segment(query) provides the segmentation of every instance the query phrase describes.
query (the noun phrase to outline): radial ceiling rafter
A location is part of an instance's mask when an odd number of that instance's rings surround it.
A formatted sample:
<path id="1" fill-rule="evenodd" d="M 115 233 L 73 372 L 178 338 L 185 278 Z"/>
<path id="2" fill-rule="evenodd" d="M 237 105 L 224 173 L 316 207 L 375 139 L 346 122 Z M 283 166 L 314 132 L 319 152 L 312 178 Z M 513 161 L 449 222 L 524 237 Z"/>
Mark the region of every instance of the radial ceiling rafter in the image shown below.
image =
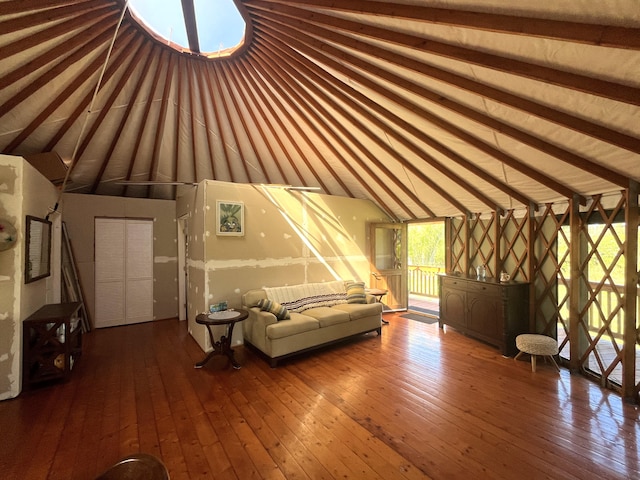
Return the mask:
<path id="1" fill-rule="evenodd" d="M 76 144 L 80 152 L 71 174 L 73 192 L 173 199 L 176 189 L 167 185 L 116 185 L 116 180 L 191 183 L 208 178 L 241 183 L 279 183 L 322 188 L 325 193 L 369 198 L 396 219 L 414 219 L 543 204 L 618 190 L 640 180 L 640 82 L 631 73 L 640 69 L 640 15 L 633 0 L 616 0 L 614 9 L 604 0 L 585 15 L 563 4 L 549 8 L 533 0 L 507 1 L 497 7 L 449 0 L 446 8 L 392 2 L 308 0 L 237 0 L 247 26 L 246 42 L 231 57 L 209 58 L 194 53 L 203 47 L 190 42 L 187 54 L 164 44 L 125 14 L 92 112 L 86 113 L 125 0 L 28 0 L 0 2 L 0 152 L 19 155 L 54 150 L 68 162 Z M 200 30 L 193 0 L 182 0 L 193 8 L 192 31 Z M 499 46 L 507 40 L 514 47 L 508 51 Z M 86 132 L 79 134 L 86 119 Z"/>
<path id="2" fill-rule="evenodd" d="M 455 86 L 511 106 L 524 111 L 538 115 L 542 118 L 591 136 L 617 144 L 636 153 L 640 153 L 640 139 L 611 131 L 605 127 L 578 118 L 512 94 L 434 67 L 389 50 L 374 48 L 375 56 L 398 66 L 409 68 L 420 74 L 428 73 L 435 79 L 448 82 Z M 273 21 L 284 24 L 296 30 L 303 35 L 310 31 L 321 32 L 315 34 L 323 38 L 331 38 L 329 45 L 342 39 L 342 45 L 356 51 L 371 51 L 371 43 L 342 35 L 336 31 L 348 32 L 354 35 L 363 34 L 363 39 L 379 39 L 375 34 L 382 34 L 382 29 L 340 20 L 329 16 L 316 14 L 292 7 L 282 7 L 287 15 L 274 16 L 271 9 L 266 9 L 267 1 L 253 0 L 249 3 L 265 10 L 262 14 Z M 627 182 L 625 176 L 604 168 L 568 152 L 563 153 L 549 145 L 548 152 L 556 152 L 558 159 L 576 164 L 582 168 L 586 168 L 620 186 L 624 187 Z M 405 35 L 393 35 L 389 32 L 385 32 L 386 37 L 393 36 L 391 43 L 421 50 L 415 45 L 431 44 L 416 37 Z M 501 70 L 505 69 L 511 74 L 517 73 L 519 61 L 503 58 L 497 67 L 491 64 L 482 64 L 483 67 Z M 635 105 L 640 101 L 640 89 L 630 87 L 629 94 Z M 610 90 L 619 90 L 624 85 L 608 83 Z M 574 90 L 588 90 L 580 87 L 577 79 L 575 84 L 567 87 Z M 540 67 L 532 64 L 526 70 L 534 70 Z M 534 140 L 531 143 L 538 147 L 541 143 Z M 634 33 L 640 36 L 640 29 L 634 29 Z M 457 105 L 458 110 L 463 110 L 463 106 Z M 525 136 L 519 136 L 521 141 Z M 446 56 L 446 52 L 441 53 Z"/>

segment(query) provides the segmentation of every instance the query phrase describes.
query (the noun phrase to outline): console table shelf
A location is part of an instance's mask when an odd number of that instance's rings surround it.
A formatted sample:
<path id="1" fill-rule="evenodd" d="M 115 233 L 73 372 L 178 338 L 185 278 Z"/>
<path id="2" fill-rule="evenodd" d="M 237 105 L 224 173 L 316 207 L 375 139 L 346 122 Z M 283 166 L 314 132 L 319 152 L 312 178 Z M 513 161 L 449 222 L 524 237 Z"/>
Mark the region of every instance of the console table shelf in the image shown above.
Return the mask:
<path id="1" fill-rule="evenodd" d="M 45 305 L 23 321 L 23 388 L 27 389 L 41 383 L 68 378 L 75 361 L 82 353 L 82 328 L 77 313 L 81 305 L 80 301 L 71 303 L 51 304 Z"/>

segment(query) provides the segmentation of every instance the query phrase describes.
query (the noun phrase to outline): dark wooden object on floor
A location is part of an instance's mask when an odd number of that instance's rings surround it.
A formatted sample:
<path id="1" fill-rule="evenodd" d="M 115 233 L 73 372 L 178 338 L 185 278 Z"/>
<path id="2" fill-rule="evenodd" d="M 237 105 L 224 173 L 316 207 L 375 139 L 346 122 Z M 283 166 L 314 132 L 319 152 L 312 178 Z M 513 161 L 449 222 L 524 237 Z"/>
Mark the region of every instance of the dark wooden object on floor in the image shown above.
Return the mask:
<path id="1" fill-rule="evenodd" d="M 23 321 L 23 388 L 28 389 L 40 383 L 68 378 L 76 360 L 82 353 L 82 329 L 77 313 L 81 306 L 80 302 L 65 303 L 45 305 Z"/>
<path id="2" fill-rule="evenodd" d="M 529 324 L 529 285 L 525 283 L 513 282 L 502 283 L 493 278 L 481 279 L 459 275 L 440 275 L 440 310 L 439 323 L 441 328 L 446 324 L 468 335 L 496 346 L 506 356 L 513 356 L 518 353 L 514 340 L 519 334 L 528 332 Z"/>
<path id="3" fill-rule="evenodd" d="M 211 314 L 198 314 L 196 318 L 196 323 L 206 325 L 212 348 L 212 351 L 202 360 L 195 364 L 195 368 L 201 368 L 208 363 L 210 359 L 217 355 L 222 355 L 227 357 L 234 369 L 238 369 L 242 367 L 235 359 L 233 350 L 231 346 L 234 325 L 248 317 L 248 311 L 241 309 L 236 310 L 229 310 L 221 312 L 215 312 Z M 227 331 L 216 341 L 211 327 L 223 326 Z M 220 318 L 211 318 L 220 315 Z M 234 316 L 230 315 L 237 314 Z"/>
<path id="4" fill-rule="evenodd" d="M 167 469 L 157 457 L 147 454 L 135 454 L 126 457 L 121 460 L 95 479 L 98 480 L 169 480 L 169 475 Z"/>

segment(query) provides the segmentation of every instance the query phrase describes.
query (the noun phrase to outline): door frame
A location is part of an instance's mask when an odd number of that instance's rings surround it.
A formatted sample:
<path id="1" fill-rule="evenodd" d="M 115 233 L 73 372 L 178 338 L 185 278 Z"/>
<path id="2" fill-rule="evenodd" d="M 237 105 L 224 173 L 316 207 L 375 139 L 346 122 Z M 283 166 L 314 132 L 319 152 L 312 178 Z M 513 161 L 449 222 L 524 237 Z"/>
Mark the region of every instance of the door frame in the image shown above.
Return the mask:
<path id="1" fill-rule="evenodd" d="M 178 320 L 181 321 L 187 320 L 188 316 L 188 293 L 187 289 L 188 283 L 188 227 L 189 213 L 178 218 L 177 225 L 178 255 Z"/>
<path id="2" fill-rule="evenodd" d="M 387 311 L 406 311 L 408 307 L 408 287 L 407 278 L 408 274 L 407 263 L 408 256 L 407 239 L 407 223 L 371 223 L 369 228 L 370 236 L 370 251 L 371 287 L 388 291 L 384 301 Z M 397 232 L 386 245 L 380 246 L 376 232 L 380 229 L 385 230 L 393 230 Z M 392 267 L 387 269 L 388 265 L 382 265 L 377 261 L 380 254 L 379 248 L 389 249 L 384 254 L 384 261 L 391 259 Z"/>

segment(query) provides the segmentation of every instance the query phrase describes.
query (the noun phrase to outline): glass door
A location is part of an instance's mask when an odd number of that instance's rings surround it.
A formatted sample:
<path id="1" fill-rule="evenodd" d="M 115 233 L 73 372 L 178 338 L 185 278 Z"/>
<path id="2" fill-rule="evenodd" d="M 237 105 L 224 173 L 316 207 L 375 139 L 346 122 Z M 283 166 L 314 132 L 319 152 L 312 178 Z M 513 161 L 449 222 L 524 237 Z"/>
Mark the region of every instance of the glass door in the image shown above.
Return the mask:
<path id="1" fill-rule="evenodd" d="M 407 224 L 386 224 L 377 223 L 371 225 L 370 237 L 372 250 L 371 255 L 371 288 L 387 290 L 387 294 L 383 299 L 383 303 L 391 310 L 406 310 L 408 305 L 407 274 Z"/>

